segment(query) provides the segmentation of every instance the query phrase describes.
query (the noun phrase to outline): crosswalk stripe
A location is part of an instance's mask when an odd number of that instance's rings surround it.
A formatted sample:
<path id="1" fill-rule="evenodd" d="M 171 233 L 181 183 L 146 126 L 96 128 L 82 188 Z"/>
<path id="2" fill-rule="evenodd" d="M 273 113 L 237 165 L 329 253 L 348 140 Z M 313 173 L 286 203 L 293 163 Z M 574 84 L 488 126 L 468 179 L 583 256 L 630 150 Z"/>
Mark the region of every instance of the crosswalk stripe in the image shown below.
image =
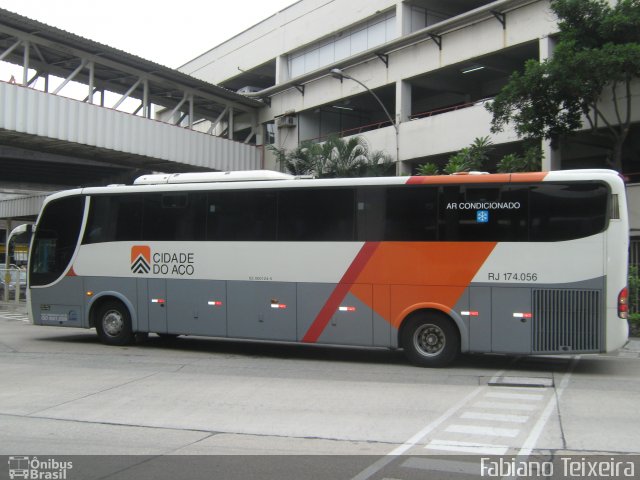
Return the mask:
<path id="1" fill-rule="evenodd" d="M 490 392 L 486 394 L 486 397 L 493 398 L 507 399 L 516 400 L 521 400 L 540 401 L 545 397 L 543 395 L 525 394 L 516 393 L 498 392 Z"/>
<path id="2" fill-rule="evenodd" d="M 481 455 L 504 455 L 507 451 L 509 447 L 504 445 L 499 445 L 489 444 L 442 440 L 434 439 L 425 446 L 425 449 L 432 450 L 443 451 Z"/>
<path id="3" fill-rule="evenodd" d="M 461 416 L 462 419 L 480 420 L 494 421 L 498 422 L 519 423 L 525 423 L 529 420 L 529 416 L 522 415 L 504 414 L 497 414 L 481 412 L 476 412 L 473 411 L 469 412 L 464 412 Z"/>
<path id="4" fill-rule="evenodd" d="M 446 430 L 447 432 L 489 436 L 508 437 L 513 438 L 517 437 L 521 430 L 515 429 L 501 428 L 481 426 L 471 425 L 450 425 Z"/>
<path id="5" fill-rule="evenodd" d="M 506 410 L 529 411 L 535 411 L 538 407 L 533 404 L 523 404 L 500 402 L 484 402 L 480 401 L 475 403 L 472 407 L 479 408 L 489 409 L 505 411 Z"/>

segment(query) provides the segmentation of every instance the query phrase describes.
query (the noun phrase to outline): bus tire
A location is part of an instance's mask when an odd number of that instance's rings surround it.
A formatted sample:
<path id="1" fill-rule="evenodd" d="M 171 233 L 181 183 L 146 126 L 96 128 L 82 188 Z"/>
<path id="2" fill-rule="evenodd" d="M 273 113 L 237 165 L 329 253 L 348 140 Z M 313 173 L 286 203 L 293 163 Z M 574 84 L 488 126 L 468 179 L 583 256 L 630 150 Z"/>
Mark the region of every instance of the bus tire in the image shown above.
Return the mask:
<path id="1" fill-rule="evenodd" d="M 120 301 L 114 300 L 108 300 L 100 305 L 96 312 L 95 325 L 98 336 L 102 343 L 109 345 L 120 346 L 129 345 L 135 340 L 135 336 L 132 330 L 130 311 Z"/>
<path id="2" fill-rule="evenodd" d="M 425 367 L 444 367 L 453 361 L 459 353 L 460 345 L 460 336 L 457 328 L 449 318 L 444 315 L 433 312 L 422 312 L 409 318 L 401 331 L 401 344 L 409 361 L 415 365 Z"/>

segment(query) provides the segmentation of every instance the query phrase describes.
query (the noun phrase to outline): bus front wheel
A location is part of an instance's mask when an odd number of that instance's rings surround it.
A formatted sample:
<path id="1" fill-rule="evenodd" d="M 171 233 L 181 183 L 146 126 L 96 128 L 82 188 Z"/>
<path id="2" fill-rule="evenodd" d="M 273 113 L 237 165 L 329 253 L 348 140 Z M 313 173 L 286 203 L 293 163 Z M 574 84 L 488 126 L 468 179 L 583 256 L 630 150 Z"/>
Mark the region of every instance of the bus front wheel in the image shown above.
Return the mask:
<path id="1" fill-rule="evenodd" d="M 132 330 L 130 314 L 128 310 L 120 301 L 110 300 L 100 305 L 96 313 L 95 327 L 99 338 L 102 342 L 109 345 L 121 346 L 131 344 L 135 338 Z"/>
<path id="2" fill-rule="evenodd" d="M 459 351 L 460 341 L 458 331 L 452 321 L 443 315 L 435 313 L 420 313 L 407 320 L 407 324 L 403 328 L 401 334 L 401 344 L 408 359 L 415 365 L 427 367 L 442 367 L 452 362 L 456 357 Z"/>

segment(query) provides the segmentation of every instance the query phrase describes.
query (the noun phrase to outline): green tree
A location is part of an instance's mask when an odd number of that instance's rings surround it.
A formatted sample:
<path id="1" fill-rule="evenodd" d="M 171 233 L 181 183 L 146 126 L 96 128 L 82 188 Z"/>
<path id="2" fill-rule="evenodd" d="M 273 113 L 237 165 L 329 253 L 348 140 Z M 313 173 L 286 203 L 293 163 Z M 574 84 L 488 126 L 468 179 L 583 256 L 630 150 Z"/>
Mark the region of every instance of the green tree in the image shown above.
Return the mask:
<path id="1" fill-rule="evenodd" d="M 358 136 L 346 139 L 335 136 L 330 136 L 321 146 L 322 156 L 325 160 L 325 167 L 322 176 L 335 177 L 339 178 L 363 176 L 369 162 L 369 150 L 368 145 L 364 139 Z"/>
<path id="2" fill-rule="evenodd" d="M 448 174 L 473 171 L 479 171 L 484 169 L 484 166 L 489 159 L 489 153 L 492 149 L 493 144 L 488 136 L 476 138 L 470 146 L 464 148 L 450 158 L 442 171 Z"/>
<path id="3" fill-rule="evenodd" d="M 512 153 L 504 156 L 497 164 L 497 172 L 502 173 L 532 172 L 541 170 L 542 157 L 544 157 L 538 141 L 537 144 L 533 145 L 526 149 L 523 155 L 521 156 L 515 153 Z"/>
<path id="4" fill-rule="evenodd" d="M 330 135 L 324 143 L 320 144 L 307 141 L 303 142 L 297 147 L 290 151 L 272 146 L 267 147 L 274 153 L 281 168 L 294 175 L 312 175 L 318 178 L 333 178 L 392 175 L 395 173 L 395 165 L 389 155 L 381 151 L 370 152 L 367 142 L 361 137 L 353 137 L 346 139 Z"/>
<path id="5" fill-rule="evenodd" d="M 323 170 L 322 159 L 322 152 L 320 146 L 312 142 L 303 142 L 297 147 L 290 151 L 270 145 L 267 148 L 273 152 L 279 165 L 290 174 L 297 175 L 311 175 L 318 176 L 318 172 Z"/>
<path id="6" fill-rule="evenodd" d="M 503 130 L 506 124 L 511 122 L 519 136 L 532 139 L 537 138 L 556 139 L 582 128 L 584 117 L 594 135 L 601 136 L 609 141 L 611 152 L 608 161 L 611 167 L 621 171 L 622 163 L 622 148 L 630 129 L 632 114 L 631 83 L 640 76 L 640 0 L 620 0 L 613 6 L 606 0 L 552 0 L 551 7 L 559 21 L 558 43 L 552 57 L 541 63 L 534 60 L 527 61 L 524 72 L 514 72 L 508 83 L 487 107 L 493 115 L 492 128 L 493 133 Z M 605 113 L 602 107 L 609 96 L 613 101 L 612 113 Z"/>
<path id="7" fill-rule="evenodd" d="M 370 177 L 395 176 L 396 165 L 391 156 L 383 151 L 374 151 L 369 154 L 366 168 L 363 176 Z"/>
<path id="8" fill-rule="evenodd" d="M 417 175 L 422 176 L 433 176 L 440 175 L 440 169 L 435 163 L 429 162 L 424 164 L 419 165 L 416 170 Z"/>

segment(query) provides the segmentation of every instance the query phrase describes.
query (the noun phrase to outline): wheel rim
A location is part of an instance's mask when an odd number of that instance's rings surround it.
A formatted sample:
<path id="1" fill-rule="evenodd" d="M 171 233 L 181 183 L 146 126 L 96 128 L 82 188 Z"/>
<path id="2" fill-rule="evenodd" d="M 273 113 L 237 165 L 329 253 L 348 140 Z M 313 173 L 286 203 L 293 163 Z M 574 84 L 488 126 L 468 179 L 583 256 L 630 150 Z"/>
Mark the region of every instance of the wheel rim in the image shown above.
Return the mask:
<path id="1" fill-rule="evenodd" d="M 427 357 L 431 357 L 439 355 L 444 350 L 446 343 L 446 336 L 441 328 L 432 324 L 425 324 L 417 328 L 413 336 L 413 343 L 416 351 L 421 355 Z"/>
<path id="2" fill-rule="evenodd" d="M 121 312 L 114 310 L 110 310 L 104 314 L 102 321 L 103 329 L 106 334 L 112 337 L 116 337 L 123 331 L 124 327 L 124 318 Z"/>

